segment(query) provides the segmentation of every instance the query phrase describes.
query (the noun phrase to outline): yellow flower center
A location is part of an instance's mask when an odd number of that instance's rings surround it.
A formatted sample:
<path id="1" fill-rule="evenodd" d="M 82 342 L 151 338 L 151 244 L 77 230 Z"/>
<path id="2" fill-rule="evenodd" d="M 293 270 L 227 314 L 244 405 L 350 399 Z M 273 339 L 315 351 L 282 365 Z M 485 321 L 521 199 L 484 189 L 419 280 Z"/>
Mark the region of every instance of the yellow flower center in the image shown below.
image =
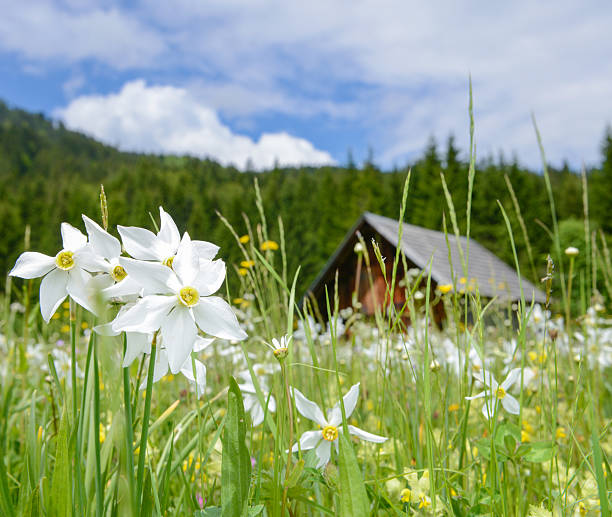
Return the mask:
<path id="1" fill-rule="evenodd" d="M 192 287 L 188 286 L 182 288 L 179 293 L 179 300 L 184 306 L 190 307 L 196 305 L 199 301 L 199 294 L 197 290 Z"/>
<path id="2" fill-rule="evenodd" d="M 338 429 L 334 426 L 332 426 L 328 425 L 322 429 L 322 435 L 324 440 L 330 441 L 330 442 L 335 440 L 338 436 Z"/>
<path id="3" fill-rule="evenodd" d="M 404 488 L 400 493 L 400 498 L 401 502 L 408 503 L 410 503 L 411 499 L 411 490 L 408 488 Z"/>
<path id="4" fill-rule="evenodd" d="M 111 274 L 112 278 L 117 282 L 119 282 L 123 280 L 127 275 L 127 273 L 124 268 L 120 265 L 117 265 L 112 269 Z"/>
<path id="5" fill-rule="evenodd" d="M 280 347 L 282 348 L 278 348 L 273 351 L 274 356 L 278 359 L 282 359 L 286 357 L 288 354 L 288 348 L 284 347 Z"/>
<path id="6" fill-rule="evenodd" d="M 426 508 L 430 506 L 431 506 L 431 502 L 427 496 L 422 493 L 419 496 L 419 503 L 418 507 L 419 509 Z"/>
<path id="7" fill-rule="evenodd" d="M 498 399 L 502 399 L 506 396 L 506 392 L 504 388 L 500 386 L 497 390 L 496 393 L 496 398 Z"/>
<path id="8" fill-rule="evenodd" d="M 75 254 L 71 251 L 63 250 L 56 255 L 55 261 L 58 268 L 64 270 L 69 270 L 73 268 L 75 264 L 73 256 Z"/>
<path id="9" fill-rule="evenodd" d="M 173 263 L 175 256 L 172 256 L 167 258 L 163 261 L 163 265 L 164 265 L 172 269 Z"/>

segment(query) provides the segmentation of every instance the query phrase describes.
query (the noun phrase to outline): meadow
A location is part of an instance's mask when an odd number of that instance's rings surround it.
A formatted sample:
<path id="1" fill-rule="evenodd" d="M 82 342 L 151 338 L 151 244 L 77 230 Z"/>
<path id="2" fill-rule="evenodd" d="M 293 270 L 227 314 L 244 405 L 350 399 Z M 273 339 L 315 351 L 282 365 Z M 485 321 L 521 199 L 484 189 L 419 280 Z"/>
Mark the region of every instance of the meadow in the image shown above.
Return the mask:
<path id="1" fill-rule="evenodd" d="M 300 270 L 289 271 L 282 221 L 274 229 L 275 241 L 255 183 L 257 217 L 245 219 L 247 233 L 240 234 L 224 221 L 242 254 L 241 262 L 226 265 L 216 258 L 217 248 L 202 235 L 186 235 L 163 209 L 147 229 L 118 227 L 102 191 L 99 214 L 85 214 L 81 228 L 62 224 L 63 247 L 54 258 L 32 252 L 21 256 L 7 279 L 0 331 L 0 414 L 0 514 L 8 516 L 131 516 L 168 515 L 213 516 L 390 515 L 523 516 L 610 515 L 612 484 L 609 459 L 612 454 L 612 323 L 609 296 L 612 267 L 606 243 L 590 233 L 586 195 L 584 226 L 586 249 L 561 249 L 552 191 L 548 188 L 551 207 L 550 251 L 541 285 L 549 300 L 543 307 L 526 301 L 483 300 L 458 268 L 454 284 L 434 287 L 426 271 L 404 269 L 405 256 L 382 257 L 374 241 L 357 246 L 369 275 L 385 261 L 394 262 L 387 293 L 374 317 L 363 316 L 359 304 L 340 310 L 333 288 L 329 290 L 327 307 L 314 307 L 296 291 Z M 517 201 L 514 215 L 522 224 L 514 228 L 500 204 L 518 270 L 515 239 L 525 228 Z M 446 223 L 449 240 L 458 234 L 457 211 L 447 190 Z M 397 284 L 405 288 L 407 303 L 399 309 L 387 301 Z M 441 327 L 434 325 L 429 307 L 441 303 L 447 315 Z M 466 216 L 468 235 L 475 164 L 471 160 Z M 410 195 L 409 174 L 397 214 L 402 221 Z M 240 288 L 230 294 L 225 275 L 236 275 Z"/>

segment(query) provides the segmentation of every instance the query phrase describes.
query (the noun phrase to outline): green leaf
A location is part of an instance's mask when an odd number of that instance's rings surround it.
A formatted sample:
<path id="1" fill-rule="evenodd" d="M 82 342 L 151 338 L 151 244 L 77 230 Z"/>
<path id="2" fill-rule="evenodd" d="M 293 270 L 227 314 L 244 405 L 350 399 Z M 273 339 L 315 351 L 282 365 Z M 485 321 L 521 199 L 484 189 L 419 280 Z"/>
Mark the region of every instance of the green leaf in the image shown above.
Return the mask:
<path id="1" fill-rule="evenodd" d="M 531 444 L 530 450 L 524 454 L 524 460 L 537 463 L 548 461 L 553 458 L 554 451 L 554 447 L 552 442 L 536 442 Z"/>
<path id="2" fill-rule="evenodd" d="M 301 476 L 304 469 L 304 463 L 305 465 L 304 459 L 300 459 L 295 465 L 292 469 L 285 483 L 285 487 L 290 488 L 294 487 L 298 482 Z"/>
<path id="3" fill-rule="evenodd" d="M 222 515 L 222 511 L 220 507 L 211 507 L 200 510 L 199 510 L 195 512 L 194 517 L 219 517 Z"/>
<path id="4" fill-rule="evenodd" d="M 339 498 L 339 515 L 342 517 L 368 517 L 370 504 L 367 495 L 361 474 L 353 448 L 344 433 L 340 433 L 338 438 L 339 442 L 339 480 L 338 484 Z"/>
<path id="5" fill-rule="evenodd" d="M 228 408 L 225 426 L 222 438 L 222 446 L 221 499 L 222 507 L 221 516 L 226 517 L 242 517 L 247 515 L 251 468 L 250 456 L 245 442 L 246 432 L 246 422 L 242 396 L 236 381 L 231 377 L 228 394 Z"/>
<path id="6" fill-rule="evenodd" d="M 68 415 L 64 405 L 58 436 L 56 443 L 55 465 L 51 485 L 51 502 L 50 515 L 53 517 L 68 517 L 71 513 L 71 499 L 72 489 L 70 481 L 70 462 L 68 446 Z"/>
<path id="7" fill-rule="evenodd" d="M 255 506 L 249 507 L 248 512 L 248 516 L 251 517 L 255 517 L 261 513 L 263 512 L 264 507 L 263 503 Z"/>

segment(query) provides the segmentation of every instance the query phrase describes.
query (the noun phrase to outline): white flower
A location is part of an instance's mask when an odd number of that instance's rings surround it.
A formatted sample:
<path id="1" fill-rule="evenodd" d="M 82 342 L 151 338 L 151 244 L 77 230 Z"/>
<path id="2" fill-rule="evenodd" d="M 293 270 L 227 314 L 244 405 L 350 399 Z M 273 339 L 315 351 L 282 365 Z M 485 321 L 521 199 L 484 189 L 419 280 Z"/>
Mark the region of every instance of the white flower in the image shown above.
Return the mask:
<path id="1" fill-rule="evenodd" d="M 251 414 L 252 424 L 253 426 L 257 426 L 263 422 L 265 411 L 258 397 L 253 383 L 250 380 L 238 385 L 243 395 L 244 410 Z M 276 402 L 274 397 L 271 394 L 268 401 L 268 389 L 264 381 L 260 381 L 260 388 L 263 394 L 264 398 L 268 403 L 267 411 L 271 412 L 275 412 L 276 408 Z"/>
<path id="2" fill-rule="evenodd" d="M 308 431 L 302 434 L 298 443 L 293 446 L 292 451 L 314 449 L 319 461 L 316 468 L 321 468 L 329 462 L 332 442 L 338 448 L 338 436 L 342 429 L 342 415 L 339 401 L 333 408 L 327 412 L 327 418 L 325 418 L 322 411 L 316 403 L 308 399 L 296 388 L 292 388 L 292 392 L 295 398 L 296 407 L 302 415 L 318 424 L 322 429 L 314 431 Z M 352 387 L 343 398 L 345 411 L 347 420 L 351 415 L 356 407 L 359 392 L 359 383 Z M 387 438 L 369 433 L 349 424 L 348 426 L 349 433 L 367 441 L 378 443 L 385 442 Z"/>
<path id="3" fill-rule="evenodd" d="M 194 374 L 194 367 L 190 354 L 182 364 L 178 371 L 186 377 L 192 386 L 197 386 L 197 395 L 201 396 L 205 393 L 206 383 L 206 368 L 204 364 L 197 359 L 193 359 L 195 366 L 195 377 Z M 153 378 L 153 382 L 157 382 L 168 373 L 169 365 L 169 357 L 166 349 L 160 347 L 157 351 L 154 368 Z M 147 380 L 145 379 L 140 386 L 140 390 L 146 389 Z"/>
<path id="4" fill-rule="evenodd" d="M 54 366 L 59 379 L 65 379 L 67 388 L 71 386 L 72 379 L 70 374 L 72 366 L 71 356 L 66 352 L 57 348 L 52 350 L 52 354 Z M 84 373 L 75 362 L 76 376 L 78 378 L 84 378 Z M 43 364 L 43 369 L 47 371 L 49 366 Z"/>
<path id="5" fill-rule="evenodd" d="M 81 215 L 85 224 L 89 239 L 87 246 L 91 253 L 88 257 L 88 270 L 103 273 L 100 279 L 96 278 L 96 283 L 104 288 L 101 293 L 107 297 L 117 297 L 138 294 L 141 290 L 141 286 L 133 279 L 128 276 L 126 271 L 119 262 L 122 250 L 119 240 L 107 232 L 95 222 L 86 216 Z"/>
<path id="6" fill-rule="evenodd" d="M 265 343 L 272 348 L 274 355 L 278 360 L 283 359 L 287 356 L 288 352 L 288 348 L 292 338 L 285 335 L 279 339 L 273 338 L 271 344 Z"/>
<path id="7" fill-rule="evenodd" d="M 119 331 L 149 333 L 161 330 L 161 335 L 167 352 L 171 371 L 177 374 L 194 346 L 198 329 L 210 335 L 229 340 L 243 340 L 247 334 L 241 329 L 231 308 L 222 298 L 210 296 L 219 289 L 225 277 L 225 266 L 222 261 L 209 262 L 209 266 L 201 270 L 201 264 L 193 248 L 189 235 L 185 233 L 173 262 L 172 268 L 156 263 L 121 258 L 120 263 L 133 278 L 144 287 L 146 292 L 153 293 L 145 296 L 132 307 L 117 317 L 112 324 L 113 331 Z"/>
<path id="8" fill-rule="evenodd" d="M 157 235 L 146 229 L 134 227 L 117 226 L 126 252 L 135 259 L 160 262 L 166 265 L 172 266 L 174 258 L 178 251 L 181 239 L 178 229 L 171 216 L 159 206 L 161 226 Z M 217 254 L 219 247 L 211 243 L 197 240 L 192 242 L 197 257 L 203 260 L 212 260 Z"/>
<path id="9" fill-rule="evenodd" d="M 47 323 L 60 305 L 68 295 L 77 303 L 91 312 L 95 312 L 91 298 L 87 291 L 86 286 L 90 279 L 91 253 L 86 247 L 87 239 L 80 231 L 64 221 L 61 225 L 63 248 L 55 257 L 36 252 L 25 252 L 18 258 L 16 263 L 9 275 L 28 279 L 43 277 L 40 287 L 40 307 L 43 318 Z"/>
<path id="10" fill-rule="evenodd" d="M 521 368 L 515 368 L 510 371 L 504 381 L 499 385 L 491 373 L 487 371 L 474 373 L 473 375 L 477 380 L 485 385 L 486 390 L 474 396 L 466 397 L 466 400 L 473 400 L 479 398 L 485 398 L 485 403 L 482 410 L 483 414 L 487 419 L 494 416 L 498 399 L 506 411 L 512 414 L 519 414 L 520 410 L 519 402 L 513 396 L 508 393 L 509 388 L 517 382 L 520 378 L 521 372 Z"/>
<path id="11" fill-rule="evenodd" d="M 149 354 L 151 349 L 151 344 L 153 335 L 151 332 L 147 333 L 135 332 L 126 332 L 126 349 L 123 360 L 122 367 L 127 367 L 137 358 L 141 356 L 145 353 Z M 94 331 L 100 335 L 107 336 L 118 336 L 121 332 L 113 329 L 112 322 L 94 327 Z M 128 304 L 121 307 L 117 316 L 125 314 L 135 304 Z"/>
<path id="12" fill-rule="evenodd" d="M 575 247 L 571 246 L 567 248 L 564 251 L 566 255 L 570 257 L 574 257 L 578 255 L 579 253 L 579 249 Z"/>

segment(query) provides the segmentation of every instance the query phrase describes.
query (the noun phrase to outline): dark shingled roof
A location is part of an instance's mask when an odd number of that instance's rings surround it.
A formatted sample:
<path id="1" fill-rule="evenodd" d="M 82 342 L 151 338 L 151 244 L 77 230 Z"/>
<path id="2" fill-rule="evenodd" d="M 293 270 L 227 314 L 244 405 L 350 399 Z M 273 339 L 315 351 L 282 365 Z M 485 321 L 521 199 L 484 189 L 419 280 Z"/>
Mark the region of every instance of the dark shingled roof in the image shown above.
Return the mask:
<path id="1" fill-rule="evenodd" d="M 521 298 L 519 279 L 517 272 L 491 252 L 470 237 L 469 244 L 469 255 L 467 276 L 464 272 L 456 237 L 453 233 L 448 234 L 448 245 L 445 233 L 403 223 L 401 249 L 407 258 L 420 268 L 426 270 L 431 259 L 431 279 L 438 285 L 453 284 L 452 274 L 454 273 L 457 289 L 462 288 L 461 279 L 465 276 L 466 286 L 473 285 L 483 297 L 516 300 Z M 349 232 L 343 242 L 330 259 L 321 273 L 308 290 L 312 292 L 333 266 L 345 246 L 351 242 L 354 235 L 366 223 L 391 244 L 398 247 L 399 221 L 371 213 L 365 212 L 357 223 Z M 526 301 L 545 302 L 545 293 L 523 278 L 522 285 Z M 467 258 L 467 239 L 461 235 L 459 242 L 465 258 Z M 449 246 L 451 252 L 449 261 Z"/>

